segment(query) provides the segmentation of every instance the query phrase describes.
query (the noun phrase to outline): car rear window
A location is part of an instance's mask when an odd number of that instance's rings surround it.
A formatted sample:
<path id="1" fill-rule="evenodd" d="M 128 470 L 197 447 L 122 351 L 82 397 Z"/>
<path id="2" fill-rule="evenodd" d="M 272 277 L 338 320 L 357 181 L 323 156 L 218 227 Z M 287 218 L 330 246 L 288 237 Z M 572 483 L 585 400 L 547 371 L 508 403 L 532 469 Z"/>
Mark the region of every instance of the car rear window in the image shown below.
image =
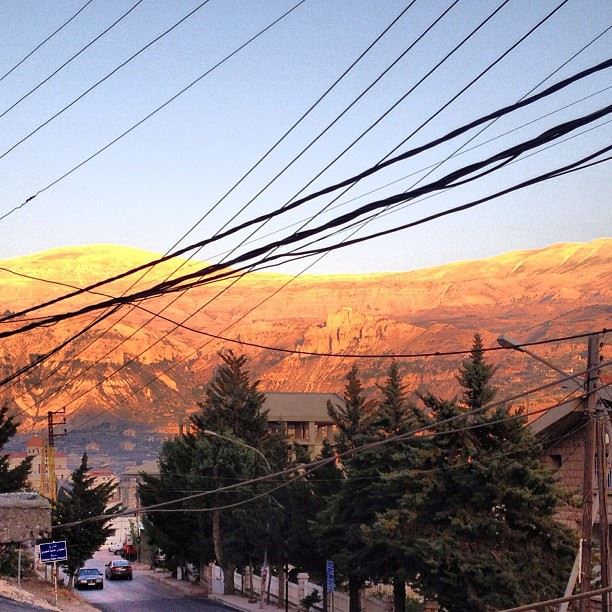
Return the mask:
<path id="1" fill-rule="evenodd" d="M 126 560 L 121 560 L 117 561 L 114 561 L 113 564 L 116 567 L 126 567 L 130 565 L 128 561 Z"/>

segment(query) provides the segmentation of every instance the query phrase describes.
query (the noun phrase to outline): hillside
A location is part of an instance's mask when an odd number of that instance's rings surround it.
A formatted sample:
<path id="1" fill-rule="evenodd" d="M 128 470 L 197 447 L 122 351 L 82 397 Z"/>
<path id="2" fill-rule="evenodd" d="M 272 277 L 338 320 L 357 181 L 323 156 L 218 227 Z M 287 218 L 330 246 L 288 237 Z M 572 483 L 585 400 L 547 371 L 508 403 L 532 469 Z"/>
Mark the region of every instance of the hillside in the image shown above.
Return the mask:
<path id="1" fill-rule="evenodd" d="M 364 275 L 303 276 L 272 298 L 265 301 L 288 277 L 258 273 L 244 279 L 185 323 L 201 332 L 273 347 L 323 353 L 377 354 L 446 351 L 470 346 L 473 333 L 479 330 L 488 346 L 502 333 L 519 340 L 535 340 L 612 326 L 612 239 L 601 239 L 586 243 L 559 244 L 536 250 L 512 252 L 484 260 L 468 261 L 411 272 Z M 3 389 L 0 401 L 13 403 L 33 418 L 66 405 L 76 423 L 86 415 L 105 411 L 106 416 L 146 423 L 159 427 L 176 422 L 186 411 L 193 409 L 218 360 L 217 351 L 228 348 L 249 354 L 251 371 L 266 390 L 303 391 L 342 391 L 345 373 L 356 359 L 292 354 L 233 344 L 181 328 L 159 340 L 174 324 L 159 319 L 132 335 L 151 315 L 126 308 L 20 381 Z M 17 309 L 69 291 L 66 287 L 16 275 L 34 276 L 73 286 L 82 286 L 155 258 L 156 254 L 125 247 L 98 245 L 53 250 L 0 262 L 0 311 Z M 88 321 L 83 318 L 0 341 L 0 372 L 3 377 L 60 342 Z M 461 361 L 456 357 L 397 360 L 410 390 L 426 388 L 449 396 L 457 391 L 453 375 Z M 556 378 L 545 367 L 516 352 L 494 352 L 491 358 L 499 364 L 497 379 L 501 396 Z M 565 369 L 577 371 L 584 367 L 585 340 L 540 347 L 538 351 Z M 164 316 L 180 322 L 215 296 L 223 286 L 197 288 L 166 308 Z M 373 390 L 384 375 L 389 359 L 358 359 L 366 386 Z M 149 283 L 170 275 L 178 263 L 170 262 L 156 268 L 140 282 Z M 103 289 L 114 296 L 127 289 L 138 276 Z M 160 309 L 171 301 L 169 297 L 146 303 L 148 309 Z M 549 394 L 530 399 L 530 407 L 550 401 Z M 87 295 L 69 306 L 100 299 Z M 183 262 L 185 268 L 197 265 L 193 262 Z M 94 342 L 104 329 L 109 331 Z"/>

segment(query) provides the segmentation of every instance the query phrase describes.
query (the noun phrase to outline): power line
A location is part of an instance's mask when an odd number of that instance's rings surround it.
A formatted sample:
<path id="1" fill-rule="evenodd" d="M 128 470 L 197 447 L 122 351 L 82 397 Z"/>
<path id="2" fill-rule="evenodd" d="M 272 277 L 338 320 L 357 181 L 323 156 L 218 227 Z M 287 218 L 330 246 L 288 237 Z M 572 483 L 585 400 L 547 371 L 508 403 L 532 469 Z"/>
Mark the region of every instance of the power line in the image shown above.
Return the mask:
<path id="1" fill-rule="evenodd" d="M 29 52 L 11 68 L 0 77 L 0 82 L 2 81 L 20 66 L 39 49 L 71 22 L 94 1 L 92 0 L 88 0 L 83 6 L 58 28 L 48 36 L 33 49 Z"/>
<path id="2" fill-rule="evenodd" d="M 0 318 L 0 321 L 5 321 L 51 305 L 126 277 L 184 254 L 199 247 L 229 236 L 245 228 L 282 214 L 320 196 L 325 195 L 371 175 L 392 164 L 397 163 L 449 140 L 476 127 L 491 120 L 533 103 L 554 93 L 578 81 L 598 72 L 612 67 L 612 58 L 573 75 L 526 99 L 483 116 L 428 143 L 409 150 L 404 153 L 342 181 L 293 202 L 287 206 L 252 219 L 217 235 L 213 238 L 200 241 L 178 250 L 166 256 L 136 267 L 122 273 L 90 285 L 80 290 Z"/>
<path id="3" fill-rule="evenodd" d="M 191 82 L 177 93 L 167 100 L 119 135 L 85 159 L 77 164 L 60 176 L 28 197 L 21 203 L 0 216 L 0 221 L 22 208 L 42 193 L 50 189 L 112 146 L 189 90 L 216 69 L 281 21 L 305 2 L 305 0 L 300 1 L 237 48 Z M 0 156 L 1 158 L 23 141 L 21 141 Z M 199 6 L 194 11 L 205 5 L 210 0 L 206 0 Z M 190 13 L 181 20 L 182 21 L 188 18 Z M 44 123 L 35 130 L 42 129 Z M 171 27 L 177 27 L 180 22 Z M 154 44 L 155 40 L 148 44 Z M 110 74 L 104 78 L 110 78 Z M 159 36 L 165 35 L 168 31 Z M 138 52 L 143 52 L 144 48 Z M 81 97 L 87 93 L 86 91 Z M 115 69 L 117 71 L 120 67 Z"/>
<path id="4" fill-rule="evenodd" d="M 392 68 L 401 58 L 405 56 L 405 54 L 413 48 L 415 44 L 423 38 L 431 29 L 434 26 L 439 22 L 441 18 L 445 16 L 447 12 L 457 4 L 457 1 L 456 1 L 440 15 L 422 34 L 412 43 L 408 46 L 406 50 L 395 60 L 392 63 L 382 74 L 378 76 L 376 80 L 369 86 L 341 113 L 339 117 L 338 117 L 330 124 L 328 126 L 325 130 L 321 133 L 304 149 L 302 151 L 297 157 L 293 159 L 293 161 L 286 165 L 283 170 L 279 173 L 261 190 L 260 190 L 258 194 L 253 198 L 244 206 L 242 208 L 240 212 L 246 208 L 249 204 L 253 202 L 253 200 L 257 197 L 273 182 L 301 155 L 333 125 L 347 110 L 351 108 L 351 106 L 365 94 L 378 80 Z M 494 16 L 509 0 L 506 0 L 478 26 L 465 38 L 464 38 L 462 42 L 453 49 L 450 53 L 445 56 L 442 61 L 438 62 L 438 64 L 431 70 L 414 86 L 402 97 L 400 101 L 402 100 L 410 93 L 421 83 L 423 82 L 425 78 L 432 74 L 435 69 L 436 69 L 445 61 L 473 35 L 476 32 Z M 182 322 L 184 322 L 195 315 L 199 310 L 203 309 L 209 302 L 208 303 L 199 308 L 197 312 L 193 313 Z M 149 321 L 146 322 L 146 323 L 142 325 L 129 336 L 130 337 L 131 337 L 146 325 Z M 153 346 L 158 342 L 169 335 L 173 330 L 171 330 L 171 331 L 167 333 L 161 338 L 156 341 Z M 397 107 L 397 103 L 386 112 L 384 116 L 390 112 L 396 105 Z M 120 369 L 127 366 L 131 362 L 127 362 L 129 363 L 123 365 Z M 162 313 L 166 308 L 170 305 L 166 305 L 162 310 Z M 178 296 L 177 298 L 170 303 L 171 305 L 175 300 L 182 296 Z M 366 51 L 368 51 L 372 46 L 371 44 Z M 410 8 L 410 7 L 414 3 L 412 3 L 406 8 Z M 185 264 L 181 264 L 178 269 L 179 269 Z M 364 55 L 362 54 L 358 59 L 360 59 Z M 223 226 L 223 227 L 227 227 L 227 223 Z M 99 358 L 97 361 L 99 362 L 102 358 Z M 391 25 L 393 25 L 393 23 L 398 20 L 396 19 Z M 122 340 L 122 344 L 123 342 L 128 339 Z M 233 219 L 238 215 L 234 215 Z M 93 366 L 90 366 L 86 369 L 88 369 Z M 388 29 L 384 31 L 386 32 L 389 29 L 387 28 Z M 134 359 L 130 361 L 134 361 L 136 359 Z M 403 14 L 401 12 L 400 16 Z M 113 350 L 115 349 L 111 349 L 111 351 Z M 218 297 L 218 294 L 217 296 L 214 297 Z M 197 250 L 196 253 L 198 252 Z M 108 352 L 107 355 L 109 354 Z"/>
<path id="5" fill-rule="evenodd" d="M 56 75 L 86 50 L 127 17 L 130 13 L 138 7 L 144 0 L 139 0 L 134 4 L 128 10 L 92 40 L 84 46 L 44 79 L 0 113 L 0 118 L 4 117 L 7 114 L 13 109 Z"/>
<path id="6" fill-rule="evenodd" d="M 404 15 L 417 0 L 412 0 L 359 55 L 334 81 L 317 99 L 283 134 L 267 151 L 236 183 L 196 222 L 166 253 L 167 254 L 174 248 L 188 235 L 237 188 L 293 131 L 326 97 L 375 46 Z M 104 355 L 100 357 L 85 370 L 81 374 L 85 372 L 140 331 L 159 314 L 143 309 L 153 316 L 132 333 Z M 80 354 L 108 332 L 136 307 L 132 305 L 131 309 L 84 347 L 78 351 L 76 355 Z M 141 281 L 152 268 L 148 268 L 140 278 L 121 294 L 123 295 Z M 162 309 L 161 313 L 179 299 L 179 295 Z M 184 262 L 165 279 L 169 278 L 184 266 L 186 262 Z M 62 368 L 60 364 L 50 376 Z M 76 379 L 77 374 L 70 380 Z M 196 251 L 190 258 L 199 252 Z M 56 390 L 55 394 L 60 393 Z"/>
<path id="7" fill-rule="evenodd" d="M 466 209 L 488 200 L 498 197 L 501 194 L 509 192 L 524 186 L 526 184 L 531 184 L 560 175 L 567 173 L 569 171 L 575 171 L 580 168 L 580 164 L 584 163 L 585 159 L 590 159 L 601 153 L 599 152 L 595 154 L 582 159 L 569 165 L 528 181 L 524 184 L 513 187 L 483 199 L 451 209 L 453 211 L 457 211 Z M 309 253 L 316 252 L 327 252 L 334 249 L 334 244 L 320 249 L 314 250 Z M 428 218 L 435 218 L 450 213 L 446 211 L 442 213 L 437 214 Z M 12 335 L 15 331 L 8 331 L 0 333 L 0 337 L 3 335 Z M 118 301 L 112 300 L 106 305 L 117 304 L 121 303 L 121 300 Z M 368 237 L 362 237 L 363 238 L 350 240 L 351 243 L 364 240 Z M 305 254 L 294 250 L 293 255 L 299 254 L 300 255 L 307 256 Z M 101 307 L 100 305 L 95 305 L 88 308 L 90 309 L 97 309 Z M 58 320 L 61 320 L 67 316 L 65 315 L 54 317 Z M 563 132 L 558 130 L 554 130 L 551 132 L 557 135 Z M 78 314 L 82 314 L 88 310 L 87 307 L 78 312 Z M 39 326 L 40 322 L 31 324 L 30 328 L 33 326 Z M 398 230 L 394 228 L 385 233 L 390 233 Z M 413 225 L 425 221 L 418 221 L 408 225 Z M 349 242 L 345 242 L 339 246 L 346 246 Z M 277 255 L 273 258 L 281 257 L 285 254 Z M 605 148 L 605 150 L 612 149 L 612 146 Z M 76 316 L 76 314 L 72 312 L 71 316 Z M 159 338 L 154 345 L 160 341 Z M 451 174 L 455 176 L 456 172 Z M 194 283 L 194 285 L 200 283 Z"/>
<path id="8" fill-rule="evenodd" d="M 15 149 L 78 102 L 137 57 L 147 49 L 156 43 L 175 29 L 199 10 L 207 4 L 210 0 L 205 0 L 193 9 L 177 22 L 149 42 L 100 79 L 74 99 L 32 130 L 29 133 L 0 154 L 0 161 Z M 0 217 L 0 221 L 10 214 L 10 212 Z M 29 200 L 35 197 L 31 196 Z"/>

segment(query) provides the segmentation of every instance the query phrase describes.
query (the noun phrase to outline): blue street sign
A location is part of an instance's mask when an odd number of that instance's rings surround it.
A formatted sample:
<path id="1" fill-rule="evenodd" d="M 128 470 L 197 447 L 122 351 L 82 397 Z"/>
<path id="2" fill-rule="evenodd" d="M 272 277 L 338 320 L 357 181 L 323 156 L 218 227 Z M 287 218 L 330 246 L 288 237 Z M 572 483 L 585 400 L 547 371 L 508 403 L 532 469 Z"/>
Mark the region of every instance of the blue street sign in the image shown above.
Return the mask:
<path id="1" fill-rule="evenodd" d="M 327 591 L 332 594 L 335 590 L 334 564 L 332 560 L 330 560 L 326 560 L 326 581 Z"/>
<path id="2" fill-rule="evenodd" d="M 40 558 L 42 563 L 50 563 L 58 561 L 63 561 L 67 560 L 67 550 L 66 541 L 58 541 L 54 542 L 44 543 L 40 544 Z"/>

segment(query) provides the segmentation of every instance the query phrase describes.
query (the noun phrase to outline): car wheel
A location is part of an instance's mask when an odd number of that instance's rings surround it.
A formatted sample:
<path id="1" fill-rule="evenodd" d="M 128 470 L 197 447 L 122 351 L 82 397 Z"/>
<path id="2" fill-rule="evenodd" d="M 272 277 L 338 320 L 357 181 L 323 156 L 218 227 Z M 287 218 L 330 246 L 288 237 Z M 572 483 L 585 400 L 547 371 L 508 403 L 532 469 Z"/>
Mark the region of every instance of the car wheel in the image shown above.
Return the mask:
<path id="1" fill-rule="evenodd" d="M 127 579 L 131 581 L 133 578 L 132 576 L 128 576 L 130 577 Z"/>

